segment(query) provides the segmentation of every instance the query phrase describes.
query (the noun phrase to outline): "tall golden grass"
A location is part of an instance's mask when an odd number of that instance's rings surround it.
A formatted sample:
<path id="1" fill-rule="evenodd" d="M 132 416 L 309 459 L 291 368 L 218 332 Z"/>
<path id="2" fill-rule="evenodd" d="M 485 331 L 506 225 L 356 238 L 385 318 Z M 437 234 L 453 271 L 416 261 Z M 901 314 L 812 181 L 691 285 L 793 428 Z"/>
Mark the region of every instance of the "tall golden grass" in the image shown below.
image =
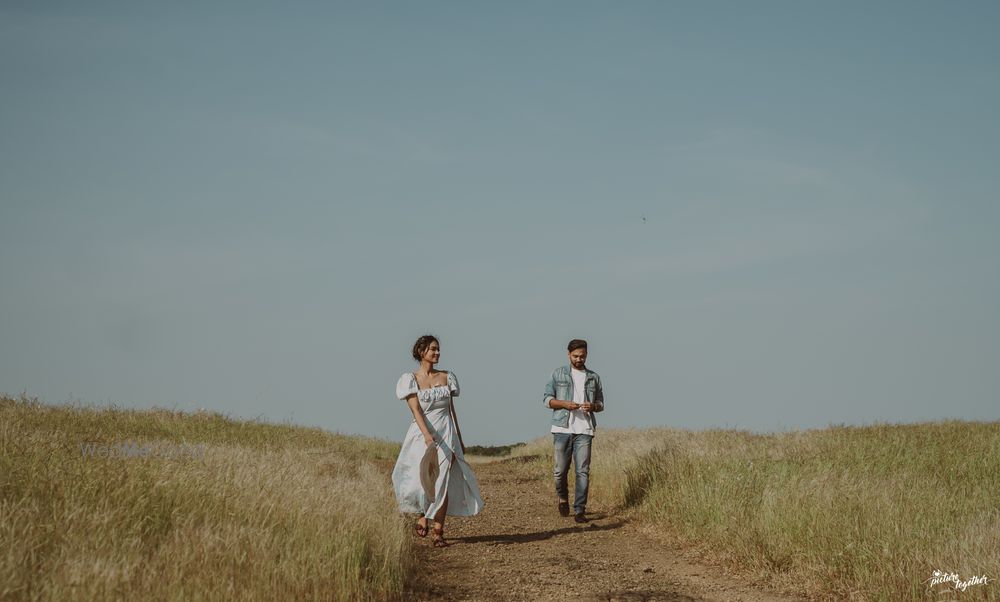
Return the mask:
<path id="1" fill-rule="evenodd" d="M 928 584 L 934 569 L 957 574 L 963 579 L 986 574 L 992 581 L 952 595 L 960 600 L 1000 600 L 1000 423 L 950 422 L 842 427 L 765 435 L 729 430 L 690 431 L 677 429 L 603 430 L 595 437 L 591 476 L 591 495 L 609 503 L 633 508 L 638 518 L 695 546 L 708 558 L 736 569 L 759 583 L 807 595 L 843 600 L 926 600 L 945 588 Z M 543 438 L 514 453 L 541 456 L 546 469 L 551 455 L 549 439 Z"/>
<path id="2" fill-rule="evenodd" d="M 212 599 L 270 600 L 281 599 L 374 600 L 398 597 L 413 566 L 412 542 L 393 499 L 388 475 L 399 446 L 374 439 L 336 435 L 317 429 L 231 420 L 217 413 L 52 407 L 30 399 L 0 396 L 0 599 L 160 599 L 167 600 Z M 160 445 L 160 451 L 183 450 L 191 453 L 114 457 L 86 456 L 80 446 L 89 443 L 114 446 L 130 441 Z"/>

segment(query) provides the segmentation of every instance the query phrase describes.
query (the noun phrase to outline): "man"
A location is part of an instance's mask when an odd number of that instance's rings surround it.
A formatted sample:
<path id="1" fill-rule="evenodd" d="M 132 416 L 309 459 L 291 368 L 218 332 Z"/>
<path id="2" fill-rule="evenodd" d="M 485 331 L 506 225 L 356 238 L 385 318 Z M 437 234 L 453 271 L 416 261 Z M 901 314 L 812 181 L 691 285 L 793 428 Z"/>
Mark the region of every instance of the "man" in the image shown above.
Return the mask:
<path id="1" fill-rule="evenodd" d="M 569 515 L 567 476 L 571 457 L 575 468 L 575 495 L 573 507 L 576 523 L 584 523 L 588 520 L 585 516 L 589 487 L 589 470 L 591 455 L 591 444 L 596 430 L 596 418 L 594 414 L 605 409 L 600 376 L 585 367 L 588 349 L 586 340 L 572 339 L 568 345 L 569 365 L 560 367 L 555 370 L 546 386 L 542 404 L 552 409 L 551 431 L 554 442 L 554 478 L 560 516 Z"/>

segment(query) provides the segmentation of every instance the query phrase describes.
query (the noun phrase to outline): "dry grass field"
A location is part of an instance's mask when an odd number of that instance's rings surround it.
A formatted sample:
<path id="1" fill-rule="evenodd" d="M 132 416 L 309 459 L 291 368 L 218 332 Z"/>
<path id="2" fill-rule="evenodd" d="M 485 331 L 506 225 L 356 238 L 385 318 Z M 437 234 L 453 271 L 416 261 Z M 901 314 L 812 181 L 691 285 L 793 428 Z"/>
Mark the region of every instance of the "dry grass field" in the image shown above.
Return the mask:
<path id="1" fill-rule="evenodd" d="M 218 414 L 53 407 L 23 398 L 0 397 L 0 600 L 191 599 L 263 600 L 296 599 L 376 600 L 398 597 L 413 566 L 412 541 L 392 498 L 388 475 L 399 446 L 379 440 L 336 435 L 317 429 L 230 420 Z"/>
<path id="2" fill-rule="evenodd" d="M 388 478 L 399 445 L 379 440 L 338 435 L 316 429 L 233 420 L 219 414 L 48 406 L 31 399 L 0 396 L 0 600 L 181 599 L 283 599 L 384 600 L 401 598 L 413 584 L 422 541 L 414 542 L 407 519 L 398 514 Z M 636 528 L 683 546 L 710 565 L 722 566 L 748 583 L 819 600 L 1000 600 L 1000 423 L 951 422 L 843 427 L 765 435 L 729 430 L 690 431 L 674 429 L 602 430 L 595 441 L 591 482 L 594 507 L 618 508 Z M 480 485 L 492 504 L 483 516 L 453 522 L 460 545 L 446 557 L 457 563 L 471 554 L 494 555 L 508 549 L 496 543 L 522 542 L 527 548 L 509 548 L 514 563 L 530 546 L 559 548 L 572 540 L 600 548 L 599 558 L 627 557 L 610 523 L 589 536 L 570 527 L 549 527 L 548 505 L 551 444 L 547 436 L 513 450 L 514 462 L 471 457 L 486 478 Z M 950 593 L 928 583 L 936 569 L 965 579 L 986 574 L 991 582 Z M 538 493 L 537 526 L 520 504 Z M 612 563 L 603 569 L 613 582 L 633 574 Z M 480 567 L 486 576 L 505 567 L 489 561 Z M 479 591 L 507 600 L 490 586 L 491 577 Z"/>
<path id="3" fill-rule="evenodd" d="M 736 570 L 756 582 L 788 591 L 837 600 L 928 600 L 946 588 L 928 584 L 935 570 L 956 574 L 963 580 L 986 574 L 992 581 L 951 594 L 960 600 L 1000 600 L 1000 423 L 949 422 L 843 427 L 765 435 L 729 430 L 690 431 L 660 428 L 637 430 L 603 430 L 595 440 L 591 479 L 592 496 L 634 509 L 638 519 L 699 549 L 704 558 Z M 549 438 L 542 438 L 514 453 L 543 458 L 524 467 L 526 471 L 543 470 L 551 457 Z"/>

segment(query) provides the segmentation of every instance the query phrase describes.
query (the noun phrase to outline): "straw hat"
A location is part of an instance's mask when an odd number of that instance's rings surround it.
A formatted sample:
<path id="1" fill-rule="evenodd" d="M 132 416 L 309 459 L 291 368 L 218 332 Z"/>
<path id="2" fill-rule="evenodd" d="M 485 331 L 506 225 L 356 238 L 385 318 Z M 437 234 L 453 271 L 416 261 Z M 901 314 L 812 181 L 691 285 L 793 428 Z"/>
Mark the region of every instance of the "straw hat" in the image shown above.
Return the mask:
<path id="1" fill-rule="evenodd" d="M 440 471 L 438 461 L 438 450 L 436 445 L 432 445 L 427 447 L 419 466 L 420 481 L 428 501 L 433 502 L 435 495 L 435 484 Z"/>

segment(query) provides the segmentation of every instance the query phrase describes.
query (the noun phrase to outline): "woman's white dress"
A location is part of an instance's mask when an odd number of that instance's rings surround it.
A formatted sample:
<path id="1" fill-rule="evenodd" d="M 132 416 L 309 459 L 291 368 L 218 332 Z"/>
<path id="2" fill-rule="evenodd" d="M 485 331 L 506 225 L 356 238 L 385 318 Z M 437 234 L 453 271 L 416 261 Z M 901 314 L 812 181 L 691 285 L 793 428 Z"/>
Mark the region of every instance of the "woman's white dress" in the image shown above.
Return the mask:
<path id="1" fill-rule="evenodd" d="M 447 516 L 471 516 L 479 513 L 484 506 L 475 476 L 465 459 L 451 410 L 452 397 L 459 396 L 459 386 L 454 374 L 448 372 L 448 384 L 420 390 L 413 373 L 404 373 L 397 382 L 396 395 L 401 400 L 412 394 L 416 394 L 427 421 L 429 429 L 438 443 L 439 474 L 435 484 L 435 495 L 433 500 L 428 499 L 421 484 L 419 473 L 419 464 L 427 448 L 422 434 L 414 419 L 402 441 L 402 447 L 392 474 L 392 479 L 397 500 L 402 512 L 420 513 L 429 518 L 433 517 L 447 498 Z"/>

